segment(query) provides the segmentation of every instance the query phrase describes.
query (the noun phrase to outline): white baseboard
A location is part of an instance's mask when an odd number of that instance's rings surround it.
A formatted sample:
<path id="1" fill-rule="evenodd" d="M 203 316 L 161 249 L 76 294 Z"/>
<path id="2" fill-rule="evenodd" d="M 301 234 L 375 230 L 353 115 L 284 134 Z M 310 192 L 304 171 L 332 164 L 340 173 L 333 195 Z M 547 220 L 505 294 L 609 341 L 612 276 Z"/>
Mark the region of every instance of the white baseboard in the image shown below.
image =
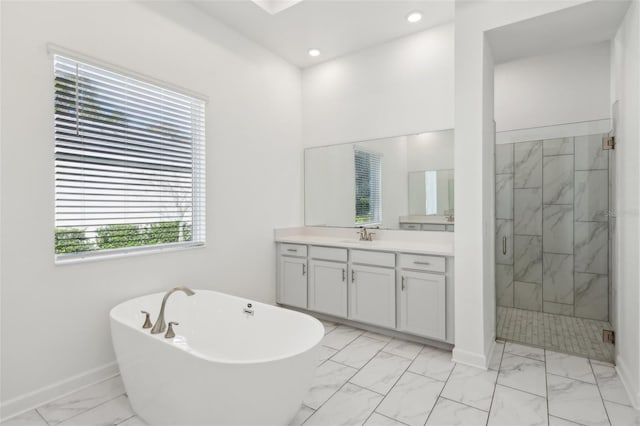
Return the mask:
<path id="1" fill-rule="evenodd" d="M 97 368 L 84 372 L 72 377 L 44 387 L 9 400 L 0 402 L 0 421 L 4 421 L 10 418 L 25 412 L 83 388 L 94 384 L 119 374 L 118 363 L 114 361 Z"/>
<path id="2" fill-rule="evenodd" d="M 452 361 L 458 363 L 482 369 L 486 370 L 488 365 L 488 359 L 486 355 L 481 353 L 473 352 L 462 350 L 458 348 L 454 348 L 452 352 Z M 494 341 L 493 347 L 495 347 L 495 343 Z"/>
<path id="3" fill-rule="evenodd" d="M 604 134 L 609 132 L 612 128 L 611 119 L 597 120 L 540 127 L 534 128 L 503 131 L 496 133 L 496 144 L 514 143 L 566 137 L 581 136 L 596 134 Z"/>
<path id="4" fill-rule="evenodd" d="M 633 381 L 628 368 L 626 364 L 620 356 L 616 356 L 616 365 L 615 370 L 623 385 L 631 403 L 636 410 L 640 410 L 640 393 L 637 388 L 633 385 Z"/>

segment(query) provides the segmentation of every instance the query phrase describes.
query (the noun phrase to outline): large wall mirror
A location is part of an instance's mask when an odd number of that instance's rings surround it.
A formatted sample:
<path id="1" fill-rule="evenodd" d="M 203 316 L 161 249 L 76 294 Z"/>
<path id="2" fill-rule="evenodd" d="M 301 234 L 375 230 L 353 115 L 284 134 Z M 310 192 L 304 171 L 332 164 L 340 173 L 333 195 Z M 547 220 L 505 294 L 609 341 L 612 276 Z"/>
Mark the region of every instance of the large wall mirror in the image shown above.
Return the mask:
<path id="1" fill-rule="evenodd" d="M 386 229 L 400 229 L 403 222 L 414 221 L 425 223 L 441 221 L 448 215 L 450 220 L 454 214 L 453 147 L 453 129 L 389 138 L 310 148 L 305 150 L 305 226 L 355 227 L 360 226 L 379 226 Z"/>

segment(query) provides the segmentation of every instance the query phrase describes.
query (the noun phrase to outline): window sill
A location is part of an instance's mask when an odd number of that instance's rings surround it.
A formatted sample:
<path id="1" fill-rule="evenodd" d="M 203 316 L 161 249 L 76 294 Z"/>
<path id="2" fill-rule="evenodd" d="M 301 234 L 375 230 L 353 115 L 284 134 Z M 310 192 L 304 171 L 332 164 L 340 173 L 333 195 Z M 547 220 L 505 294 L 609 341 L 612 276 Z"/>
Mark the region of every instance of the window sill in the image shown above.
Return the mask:
<path id="1" fill-rule="evenodd" d="M 64 265 L 107 260 L 125 258 L 137 256 L 187 250 L 197 248 L 202 248 L 206 247 L 205 242 L 187 242 L 189 243 L 165 244 L 167 245 L 146 247 L 145 246 L 97 251 L 80 253 L 65 255 L 55 255 L 55 265 Z"/>

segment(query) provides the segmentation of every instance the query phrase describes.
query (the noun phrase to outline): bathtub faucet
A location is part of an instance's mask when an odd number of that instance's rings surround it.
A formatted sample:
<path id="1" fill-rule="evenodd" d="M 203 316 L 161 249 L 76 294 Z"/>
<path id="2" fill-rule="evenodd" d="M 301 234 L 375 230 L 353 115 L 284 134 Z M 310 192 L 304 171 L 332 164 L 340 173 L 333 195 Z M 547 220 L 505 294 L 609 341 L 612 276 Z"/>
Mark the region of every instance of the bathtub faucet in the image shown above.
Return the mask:
<path id="1" fill-rule="evenodd" d="M 164 318 L 164 312 L 166 303 L 170 295 L 177 291 L 181 291 L 188 295 L 186 296 L 191 296 L 195 294 L 195 292 L 188 288 L 184 286 L 178 286 L 168 291 L 163 298 L 159 315 L 156 321 L 151 330 L 151 334 L 158 334 L 163 332 L 166 330 L 166 326 Z"/>

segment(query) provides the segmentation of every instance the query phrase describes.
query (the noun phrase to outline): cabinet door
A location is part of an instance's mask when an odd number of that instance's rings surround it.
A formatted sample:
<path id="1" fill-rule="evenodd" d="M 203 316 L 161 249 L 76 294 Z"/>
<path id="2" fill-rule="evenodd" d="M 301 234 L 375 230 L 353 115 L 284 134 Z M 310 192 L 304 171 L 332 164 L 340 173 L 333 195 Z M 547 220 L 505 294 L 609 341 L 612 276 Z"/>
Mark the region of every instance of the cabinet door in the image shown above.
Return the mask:
<path id="1" fill-rule="evenodd" d="M 350 273 L 349 298 L 349 318 L 355 320 L 390 328 L 395 328 L 396 317 L 395 284 L 395 269 L 375 267 L 352 265 Z"/>
<path id="2" fill-rule="evenodd" d="M 278 302 L 284 304 L 297 307 L 307 308 L 307 263 L 306 258 L 298 258 L 286 256 L 280 256 L 279 270 L 280 274 L 278 282 Z"/>
<path id="3" fill-rule="evenodd" d="M 332 262 L 316 260 L 309 261 L 309 309 L 320 312 L 342 317 L 347 317 L 347 267 L 346 263 Z"/>
<path id="4" fill-rule="evenodd" d="M 445 279 L 444 275 L 415 271 L 402 270 L 400 274 L 398 294 L 400 302 L 399 329 L 411 333 L 442 340 L 446 339 L 446 312 Z"/>

